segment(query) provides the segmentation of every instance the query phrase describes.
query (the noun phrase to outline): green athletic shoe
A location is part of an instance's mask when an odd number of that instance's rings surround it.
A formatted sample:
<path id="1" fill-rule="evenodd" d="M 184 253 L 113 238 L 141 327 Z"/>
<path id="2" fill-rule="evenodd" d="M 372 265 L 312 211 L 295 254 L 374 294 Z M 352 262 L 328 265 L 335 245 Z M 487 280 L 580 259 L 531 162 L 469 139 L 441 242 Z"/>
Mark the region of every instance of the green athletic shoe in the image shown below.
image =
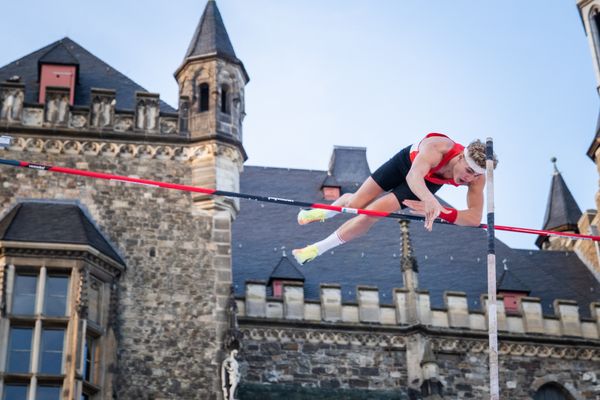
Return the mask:
<path id="1" fill-rule="evenodd" d="M 326 211 L 322 209 L 302 209 L 298 214 L 297 218 L 299 225 L 305 225 L 312 222 L 318 221 L 323 222 L 325 219 Z"/>
<path id="2" fill-rule="evenodd" d="M 318 248 L 314 245 L 309 245 L 301 249 L 293 249 L 292 253 L 298 263 L 302 265 L 315 259 L 318 255 Z"/>

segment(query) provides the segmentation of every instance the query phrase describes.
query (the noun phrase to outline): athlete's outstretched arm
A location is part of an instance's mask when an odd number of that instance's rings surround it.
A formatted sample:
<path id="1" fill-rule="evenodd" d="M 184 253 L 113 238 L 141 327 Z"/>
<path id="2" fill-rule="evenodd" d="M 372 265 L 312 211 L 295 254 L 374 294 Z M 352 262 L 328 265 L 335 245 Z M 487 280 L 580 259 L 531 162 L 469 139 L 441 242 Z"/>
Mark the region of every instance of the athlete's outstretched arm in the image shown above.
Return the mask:
<path id="1" fill-rule="evenodd" d="M 426 144 L 422 144 L 418 154 L 415 158 L 406 177 L 407 183 L 413 194 L 417 196 L 421 201 L 422 208 L 421 209 L 422 213 L 425 217 L 425 228 L 430 231 L 432 230 L 433 222 L 440 214 L 444 209 L 435 197 L 427 187 L 425 181 L 425 177 L 429 171 L 440 163 L 444 155 L 443 151 L 447 146 L 447 144 L 441 143 L 430 143 Z"/>
<path id="2" fill-rule="evenodd" d="M 458 210 L 456 220 L 453 222 L 458 225 L 467 226 L 478 226 L 481 222 L 484 200 L 483 192 L 485 185 L 485 177 L 482 175 L 469 184 L 467 195 L 467 210 Z M 412 200 L 404 200 L 403 204 L 412 209 L 413 213 L 425 216 L 426 207 L 424 201 Z M 452 211 L 443 208 L 440 215 L 447 214 Z"/>

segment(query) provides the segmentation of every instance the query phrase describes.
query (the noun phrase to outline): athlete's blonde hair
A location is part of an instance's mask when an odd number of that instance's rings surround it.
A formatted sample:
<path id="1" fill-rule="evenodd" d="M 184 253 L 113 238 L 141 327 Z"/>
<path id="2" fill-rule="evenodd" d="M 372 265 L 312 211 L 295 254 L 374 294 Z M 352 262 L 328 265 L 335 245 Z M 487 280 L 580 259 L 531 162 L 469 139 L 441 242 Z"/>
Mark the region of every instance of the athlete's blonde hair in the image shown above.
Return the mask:
<path id="1" fill-rule="evenodd" d="M 484 169 L 486 168 L 486 144 L 482 142 L 478 139 L 476 139 L 469 144 L 466 149 L 467 153 L 473 160 L 479 166 Z M 495 169 L 498 163 L 496 154 L 494 152 L 493 157 L 494 167 Z"/>

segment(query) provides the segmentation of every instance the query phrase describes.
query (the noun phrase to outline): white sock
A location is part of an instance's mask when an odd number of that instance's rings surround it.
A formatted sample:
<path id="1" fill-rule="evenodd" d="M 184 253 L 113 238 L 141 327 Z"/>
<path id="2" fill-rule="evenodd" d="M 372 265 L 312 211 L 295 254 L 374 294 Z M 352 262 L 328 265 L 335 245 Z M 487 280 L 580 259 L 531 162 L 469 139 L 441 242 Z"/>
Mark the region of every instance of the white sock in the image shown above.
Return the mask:
<path id="1" fill-rule="evenodd" d="M 338 235 L 336 231 L 326 238 L 325 239 L 314 244 L 318 250 L 318 255 L 321 255 L 331 249 L 345 243 Z"/>

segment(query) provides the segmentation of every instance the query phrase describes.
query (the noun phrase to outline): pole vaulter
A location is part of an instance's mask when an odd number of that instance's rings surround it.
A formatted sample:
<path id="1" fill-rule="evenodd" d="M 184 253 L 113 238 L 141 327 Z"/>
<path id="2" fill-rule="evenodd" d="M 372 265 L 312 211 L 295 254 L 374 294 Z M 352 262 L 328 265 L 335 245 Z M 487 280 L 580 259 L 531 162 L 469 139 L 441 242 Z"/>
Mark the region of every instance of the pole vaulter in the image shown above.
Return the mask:
<path id="1" fill-rule="evenodd" d="M 319 209 L 351 214 L 358 214 L 384 218 L 416 220 L 423 221 L 423 217 L 404 213 L 384 212 L 355 208 L 342 207 L 321 203 L 313 203 L 284 198 L 264 196 L 219 190 L 194 186 L 136 178 L 125 176 L 64 167 L 40 164 L 24 161 L 5 159 L 0 158 L 0 164 L 11 166 L 59 173 L 121 182 L 161 188 L 200 193 L 210 195 L 245 199 L 292 206 Z M 495 225 L 495 229 L 505 231 L 546 236 L 555 236 L 576 239 L 582 239 L 600 242 L 600 236 L 589 235 L 507 226 Z M 435 223 L 450 225 L 450 223 L 436 218 Z M 480 224 L 477 228 L 487 229 L 487 224 Z"/>

